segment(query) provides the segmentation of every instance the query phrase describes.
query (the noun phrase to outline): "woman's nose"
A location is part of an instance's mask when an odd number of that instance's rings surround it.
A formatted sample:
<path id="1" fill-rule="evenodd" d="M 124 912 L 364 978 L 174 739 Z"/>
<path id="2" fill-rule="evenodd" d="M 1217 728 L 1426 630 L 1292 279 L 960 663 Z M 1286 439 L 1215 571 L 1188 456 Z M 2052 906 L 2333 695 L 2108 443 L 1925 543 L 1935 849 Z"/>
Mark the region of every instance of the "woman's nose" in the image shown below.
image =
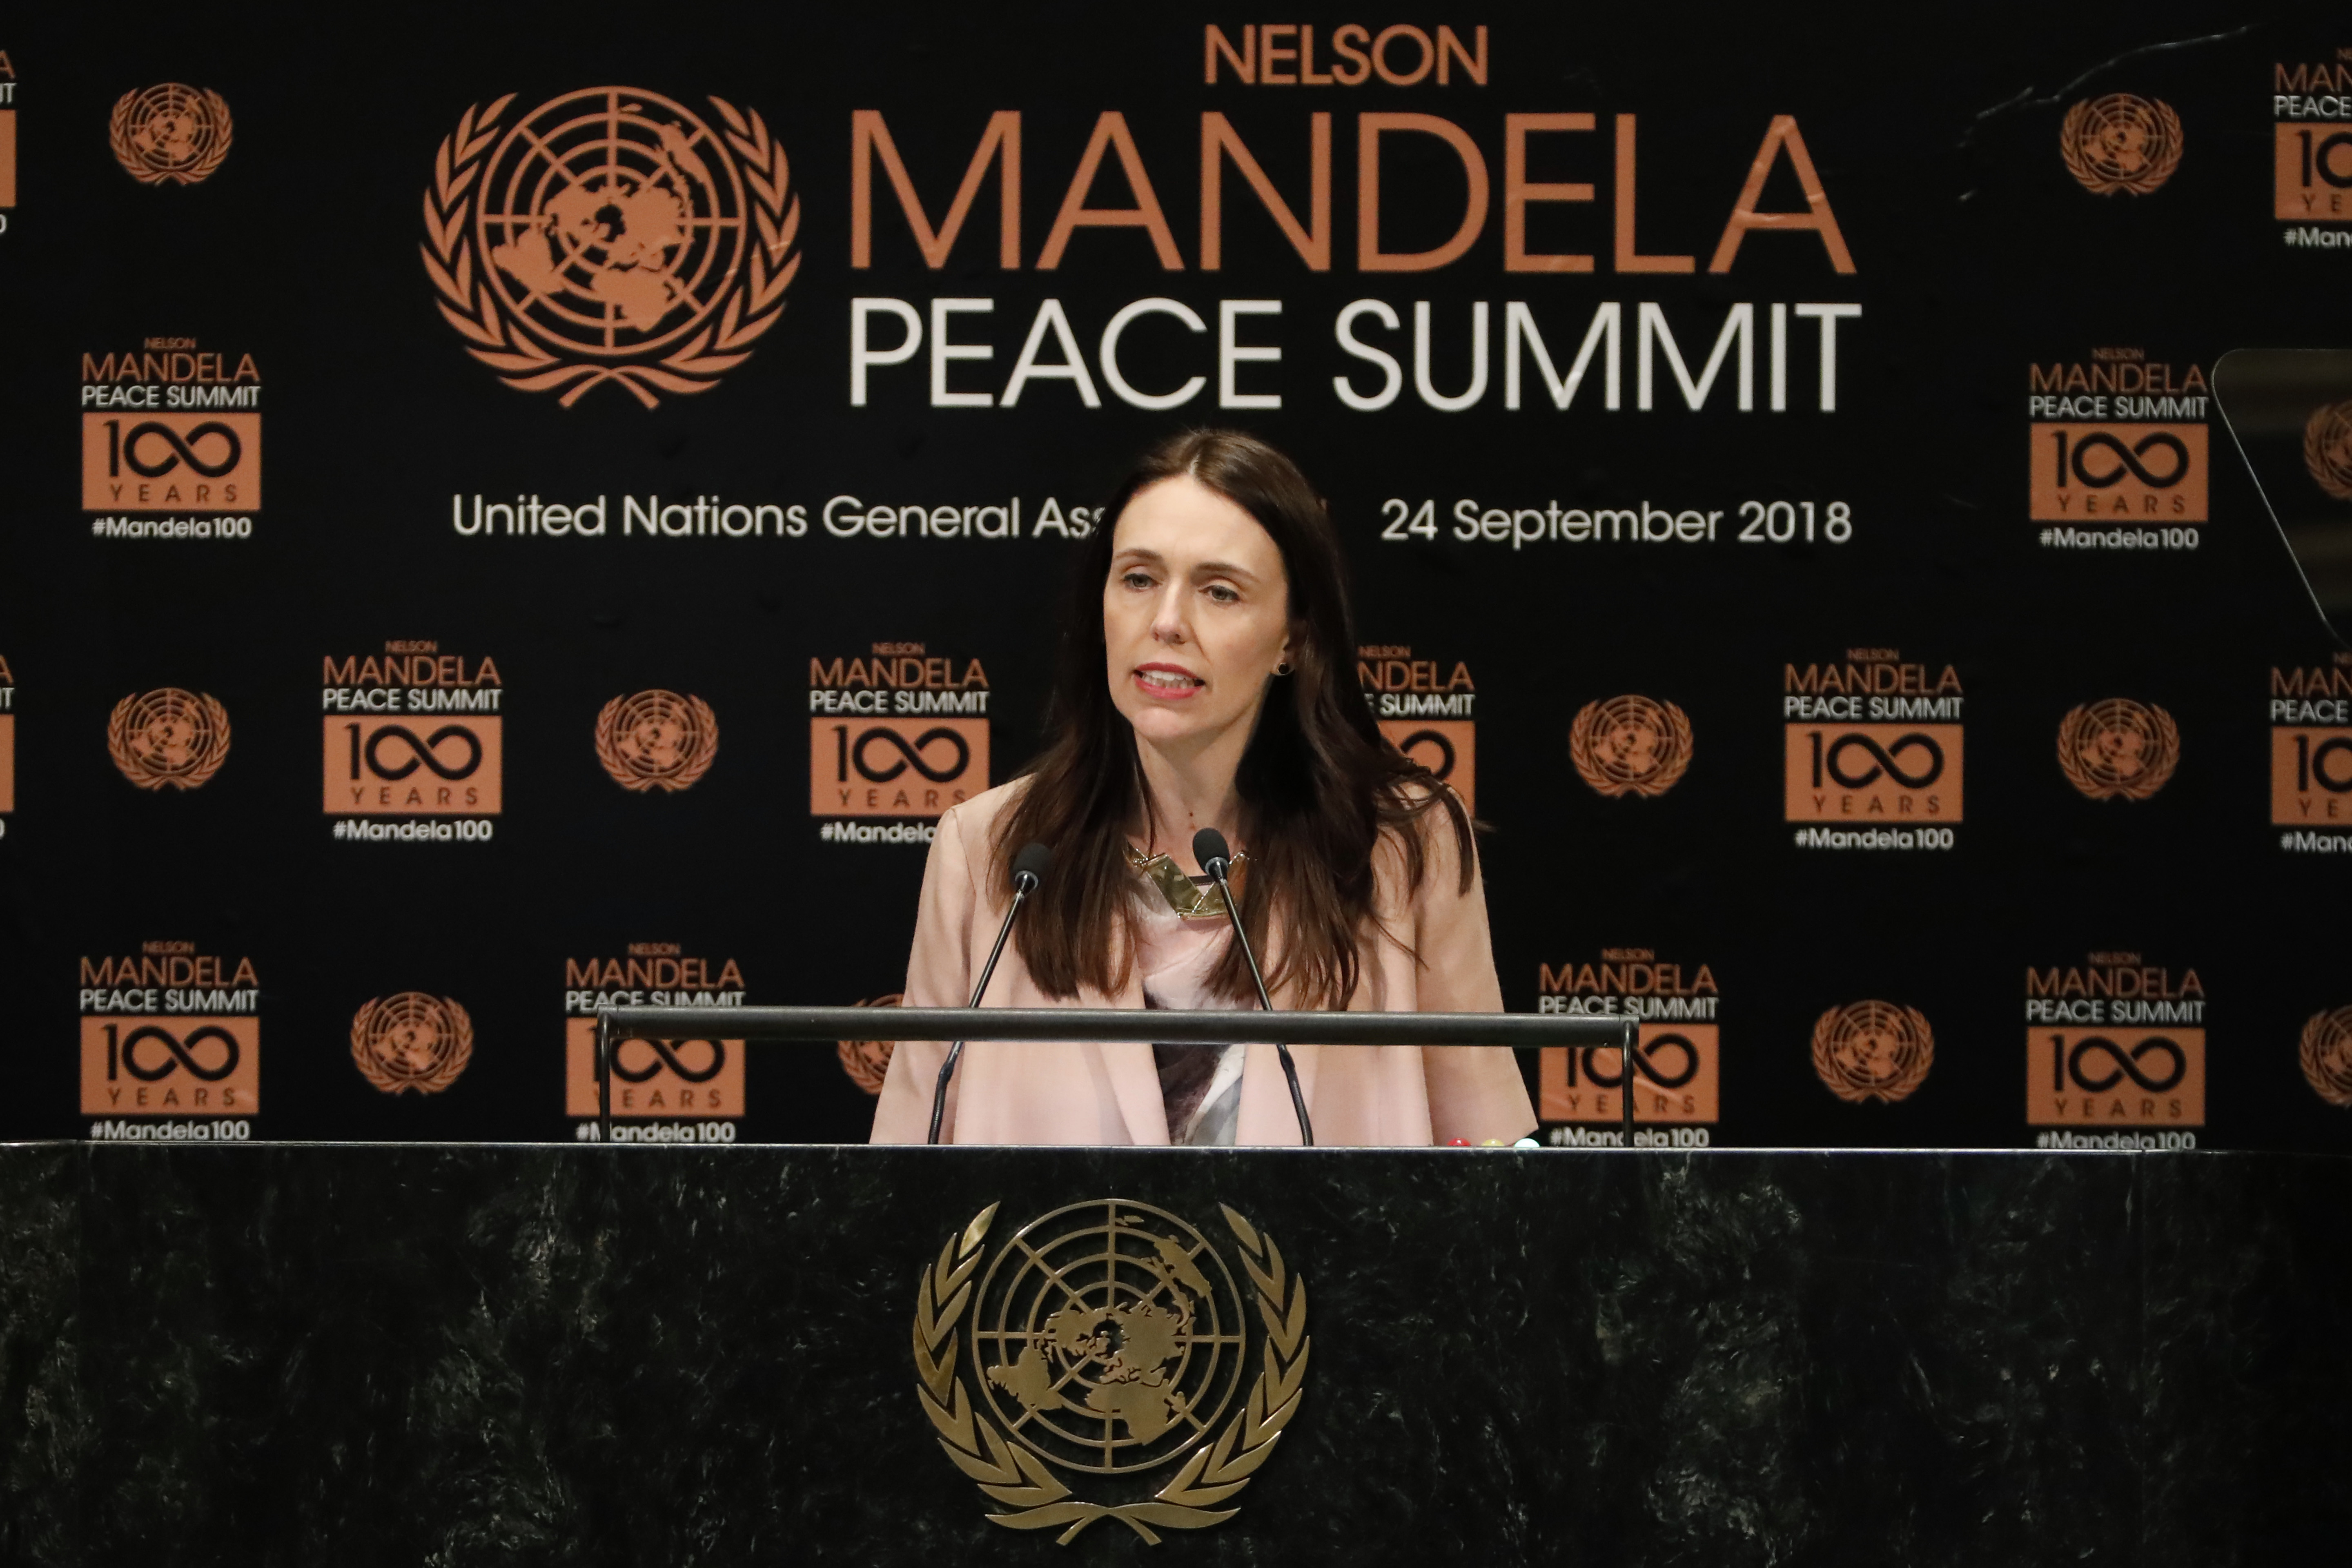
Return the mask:
<path id="1" fill-rule="evenodd" d="M 1152 632 L 1156 640 L 1179 645 L 1189 640 L 1189 626 L 1184 616 L 1185 597 L 1181 591 L 1172 584 L 1159 596 L 1154 607 Z"/>

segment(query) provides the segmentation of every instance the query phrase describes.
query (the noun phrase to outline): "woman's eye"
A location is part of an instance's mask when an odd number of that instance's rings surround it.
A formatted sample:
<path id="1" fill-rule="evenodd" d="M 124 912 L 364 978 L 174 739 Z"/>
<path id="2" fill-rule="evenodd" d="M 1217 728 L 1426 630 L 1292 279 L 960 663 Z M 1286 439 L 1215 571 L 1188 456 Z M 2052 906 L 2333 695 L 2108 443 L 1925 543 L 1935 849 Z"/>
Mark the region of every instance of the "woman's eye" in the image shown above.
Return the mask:
<path id="1" fill-rule="evenodd" d="M 1121 580 L 1124 585 L 1132 590 L 1147 590 L 1152 585 L 1152 581 L 1149 574 L 1140 571 L 1131 571 L 1123 574 Z"/>
<path id="2" fill-rule="evenodd" d="M 1237 603 L 1240 595 L 1228 585 L 1219 584 L 1211 585 L 1206 591 L 1209 596 L 1215 602 L 1223 604 Z"/>

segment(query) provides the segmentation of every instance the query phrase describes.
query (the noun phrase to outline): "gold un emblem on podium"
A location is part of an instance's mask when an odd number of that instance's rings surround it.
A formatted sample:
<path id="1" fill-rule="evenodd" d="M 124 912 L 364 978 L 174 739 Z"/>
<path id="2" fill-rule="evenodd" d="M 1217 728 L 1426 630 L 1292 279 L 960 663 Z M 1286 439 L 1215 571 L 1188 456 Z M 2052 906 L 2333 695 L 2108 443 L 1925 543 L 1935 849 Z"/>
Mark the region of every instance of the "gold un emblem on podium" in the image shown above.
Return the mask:
<path id="1" fill-rule="evenodd" d="M 1287 1269 L 1277 1246 L 1232 1208 L 1220 1205 L 1247 1279 L 1243 1288 L 1208 1237 L 1177 1215 L 1146 1204 L 1108 1199 L 1062 1207 L 1028 1223 L 992 1251 L 985 1245 L 999 1205 L 992 1204 L 949 1240 L 920 1279 L 913 1331 L 919 1396 L 948 1457 L 997 1506 L 989 1520 L 1021 1531 L 1058 1528 L 1065 1545 L 1097 1519 L 1116 1519 L 1155 1545 L 1160 1530 L 1199 1530 L 1234 1517 L 1232 1500 L 1268 1458 L 1299 1405 L 1309 1352 L 1305 1281 Z"/>

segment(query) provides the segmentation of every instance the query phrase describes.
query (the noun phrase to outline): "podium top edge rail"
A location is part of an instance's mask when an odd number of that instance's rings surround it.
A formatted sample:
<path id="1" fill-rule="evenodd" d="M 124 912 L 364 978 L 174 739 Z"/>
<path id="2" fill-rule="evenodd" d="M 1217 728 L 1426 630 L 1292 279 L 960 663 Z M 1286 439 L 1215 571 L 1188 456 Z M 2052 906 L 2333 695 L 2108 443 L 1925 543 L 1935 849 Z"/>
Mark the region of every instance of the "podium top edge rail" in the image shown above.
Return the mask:
<path id="1" fill-rule="evenodd" d="M 1079 1041 L 1217 1044 L 1278 1041 L 1292 1045 L 1379 1046 L 1623 1046 L 1638 1025 L 1626 1017 L 1517 1014 L 1212 1011 L 1056 1008 L 695 1007 L 630 1006 L 601 1008 L 597 1017 L 621 1037 L 820 1042 L 901 1040 Z"/>

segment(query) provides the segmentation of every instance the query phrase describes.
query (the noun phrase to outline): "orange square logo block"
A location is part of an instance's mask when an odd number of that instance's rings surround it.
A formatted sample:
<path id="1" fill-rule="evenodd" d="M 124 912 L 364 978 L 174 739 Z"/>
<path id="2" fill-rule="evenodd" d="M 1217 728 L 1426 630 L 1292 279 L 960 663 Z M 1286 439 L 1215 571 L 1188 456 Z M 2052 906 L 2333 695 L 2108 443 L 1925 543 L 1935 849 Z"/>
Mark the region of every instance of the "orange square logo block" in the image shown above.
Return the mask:
<path id="1" fill-rule="evenodd" d="M 2033 1126 L 2202 1126 L 2205 1119 L 2205 1030 L 2201 1027 L 2167 1028 L 2093 1027 L 2028 1031 L 2026 1121 Z"/>
<path id="2" fill-rule="evenodd" d="M 261 507 L 261 415 L 254 413 L 84 413 L 82 422 L 82 506 L 88 511 L 252 511 Z"/>
<path id="3" fill-rule="evenodd" d="M 1963 725 L 1928 724 L 1792 724 L 1785 727 L 1785 819 L 1793 822 L 1834 822 L 1856 826 L 1947 826 L 1962 821 Z"/>
<path id="4" fill-rule="evenodd" d="M 1381 735 L 1407 755 L 1423 763 L 1460 795 L 1466 809 L 1475 814 L 1475 721 L 1460 720 L 1381 720 L 1378 724 Z"/>
<path id="5" fill-rule="evenodd" d="M 494 816 L 501 811 L 502 720 L 497 717 L 379 716 L 328 717 L 324 721 L 324 812 L 338 816 Z"/>
<path id="6" fill-rule="evenodd" d="M 109 1116 L 250 1116 L 258 1112 L 258 1017 L 248 1016 L 85 1016 L 80 1021 L 80 1104 L 83 1114 Z"/>
<path id="7" fill-rule="evenodd" d="M 2030 519 L 2097 525 L 2136 523 L 2157 525 L 2202 521 L 2208 517 L 2208 428 L 2204 424 L 2036 423 L 2030 427 Z"/>
<path id="8" fill-rule="evenodd" d="M 934 817 L 989 788 L 989 721 L 982 718 L 814 718 L 811 722 L 811 814 L 820 817 Z"/>
<path id="9" fill-rule="evenodd" d="M 2352 126 L 2323 122 L 2301 124 L 2280 122 L 2275 125 L 2274 163 L 2274 216 L 2282 220 L 2303 222 L 2352 222 Z"/>
<path id="10" fill-rule="evenodd" d="M 14 714 L 0 713 L 0 814 L 15 810 L 14 791 Z"/>
<path id="11" fill-rule="evenodd" d="M 744 1041 L 712 1037 L 662 1040 L 629 1037 L 616 1043 L 612 1076 L 612 1108 L 614 1118 L 736 1118 L 744 1114 Z M 600 1111 L 594 1047 L 596 1020 L 576 1017 L 566 1019 L 566 1115 L 594 1118 Z M 713 1009 L 714 1024 L 724 1019 L 723 1010 Z"/>
<path id="12" fill-rule="evenodd" d="M 2304 826 L 2352 824 L 2352 728 L 2277 727 L 2271 731 L 2272 823 L 2275 826 Z"/>
<path id="13" fill-rule="evenodd" d="M 1645 1123 L 1714 1123 L 1719 1120 L 1719 1025 L 1674 1022 L 1641 1024 L 1637 1046 L 1642 1060 L 1634 1106 L 1636 1121 Z M 1545 1122 L 1621 1122 L 1622 1118 L 1621 1051 L 1613 1047 L 1555 1047 L 1541 1049 L 1538 1065 L 1538 1118 Z"/>

